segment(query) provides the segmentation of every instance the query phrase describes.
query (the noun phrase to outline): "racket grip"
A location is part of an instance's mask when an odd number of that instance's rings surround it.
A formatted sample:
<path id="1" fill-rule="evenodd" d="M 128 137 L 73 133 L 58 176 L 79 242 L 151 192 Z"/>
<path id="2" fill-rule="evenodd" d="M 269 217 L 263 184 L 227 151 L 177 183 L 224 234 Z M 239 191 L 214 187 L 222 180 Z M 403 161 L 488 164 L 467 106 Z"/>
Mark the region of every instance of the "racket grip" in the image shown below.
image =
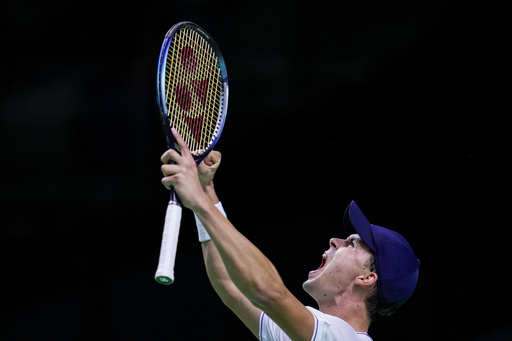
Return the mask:
<path id="1" fill-rule="evenodd" d="M 179 203 L 172 199 L 171 199 L 168 205 L 166 213 L 161 245 L 159 261 L 156 273 L 155 274 L 155 279 L 159 284 L 169 285 L 174 282 L 174 269 L 180 225 L 182 212 L 182 208 Z"/>

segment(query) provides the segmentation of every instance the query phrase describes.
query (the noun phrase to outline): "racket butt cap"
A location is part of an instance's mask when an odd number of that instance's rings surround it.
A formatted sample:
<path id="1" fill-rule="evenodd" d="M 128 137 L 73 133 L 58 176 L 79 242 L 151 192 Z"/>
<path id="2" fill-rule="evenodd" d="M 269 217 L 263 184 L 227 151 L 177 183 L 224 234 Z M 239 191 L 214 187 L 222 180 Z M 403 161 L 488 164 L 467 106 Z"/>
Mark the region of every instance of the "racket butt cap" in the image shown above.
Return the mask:
<path id="1" fill-rule="evenodd" d="M 155 276 L 155 279 L 159 284 L 168 285 L 172 284 L 174 281 L 174 280 L 167 276 Z"/>

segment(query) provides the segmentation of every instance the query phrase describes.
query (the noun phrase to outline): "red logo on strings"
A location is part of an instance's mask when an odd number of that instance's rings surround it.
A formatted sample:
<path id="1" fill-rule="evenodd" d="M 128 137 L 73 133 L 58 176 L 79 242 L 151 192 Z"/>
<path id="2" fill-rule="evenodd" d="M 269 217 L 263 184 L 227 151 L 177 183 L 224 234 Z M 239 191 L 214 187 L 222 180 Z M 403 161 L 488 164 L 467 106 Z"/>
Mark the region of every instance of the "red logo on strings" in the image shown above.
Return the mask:
<path id="1" fill-rule="evenodd" d="M 181 109 L 187 112 L 191 109 L 193 100 L 192 98 L 191 91 L 186 83 L 182 82 L 175 86 L 175 94 L 176 100 Z M 195 74 L 197 66 L 197 60 L 194 52 L 192 48 L 187 46 L 180 51 L 181 63 L 183 70 L 191 75 Z M 206 103 L 208 87 L 208 78 L 201 80 L 191 80 L 192 90 L 197 97 L 202 106 L 206 108 Z M 202 116 L 194 117 L 183 115 L 184 118 L 196 141 L 199 142 L 201 137 L 202 125 L 203 120 Z"/>

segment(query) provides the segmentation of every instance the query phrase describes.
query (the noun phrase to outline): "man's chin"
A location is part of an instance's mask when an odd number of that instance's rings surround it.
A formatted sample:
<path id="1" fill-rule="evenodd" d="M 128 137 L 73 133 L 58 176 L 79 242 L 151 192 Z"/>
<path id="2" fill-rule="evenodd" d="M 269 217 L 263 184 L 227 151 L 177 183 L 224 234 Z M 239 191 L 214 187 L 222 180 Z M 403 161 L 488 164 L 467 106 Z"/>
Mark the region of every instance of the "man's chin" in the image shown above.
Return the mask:
<path id="1" fill-rule="evenodd" d="M 307 280 L 303 282 L 302 288 L 309 294 L 311 295 L 311 293 L 313 289 L 314 285 L 314 281 L 316 278 L 317 277 L 313 277 L 309 276 Z"/>

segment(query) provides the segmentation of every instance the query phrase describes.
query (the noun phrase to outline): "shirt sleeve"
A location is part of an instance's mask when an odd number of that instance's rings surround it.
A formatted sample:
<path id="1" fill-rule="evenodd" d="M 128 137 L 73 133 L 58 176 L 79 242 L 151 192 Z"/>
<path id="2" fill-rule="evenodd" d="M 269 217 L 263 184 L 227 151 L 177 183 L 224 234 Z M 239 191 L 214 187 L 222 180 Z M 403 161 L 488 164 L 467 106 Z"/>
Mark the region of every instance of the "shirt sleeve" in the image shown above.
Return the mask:
<path id="1" fill-rule="evenodd" d="M 260 341 L 292 341 L 277 324 L 272 320 L 262 311 L 260 318 L 260 328 L 259 333 Z M 311 340 L 318 340 L 316 338 L 318 326 L 318 321 L 317 317 L 313 314 L 315 321 L 315 329 Z"/>
<path id="2" fill-rule="evenodd" d="M 358 336 L 352 327 L 344 321 L 334 316 L 328 315 L 310 307 L 305 307 L 311 312 L 315 319 L 315 328 L 312 336 L 311 341 L 357 341 L 361 339 L 367 340 L 371 340 L 366 334 Z M 292 341 L 277 324 L 269 318 L 263 311 L 260 317 L 260 325 L 259 336 L 261 341 Z"/>

